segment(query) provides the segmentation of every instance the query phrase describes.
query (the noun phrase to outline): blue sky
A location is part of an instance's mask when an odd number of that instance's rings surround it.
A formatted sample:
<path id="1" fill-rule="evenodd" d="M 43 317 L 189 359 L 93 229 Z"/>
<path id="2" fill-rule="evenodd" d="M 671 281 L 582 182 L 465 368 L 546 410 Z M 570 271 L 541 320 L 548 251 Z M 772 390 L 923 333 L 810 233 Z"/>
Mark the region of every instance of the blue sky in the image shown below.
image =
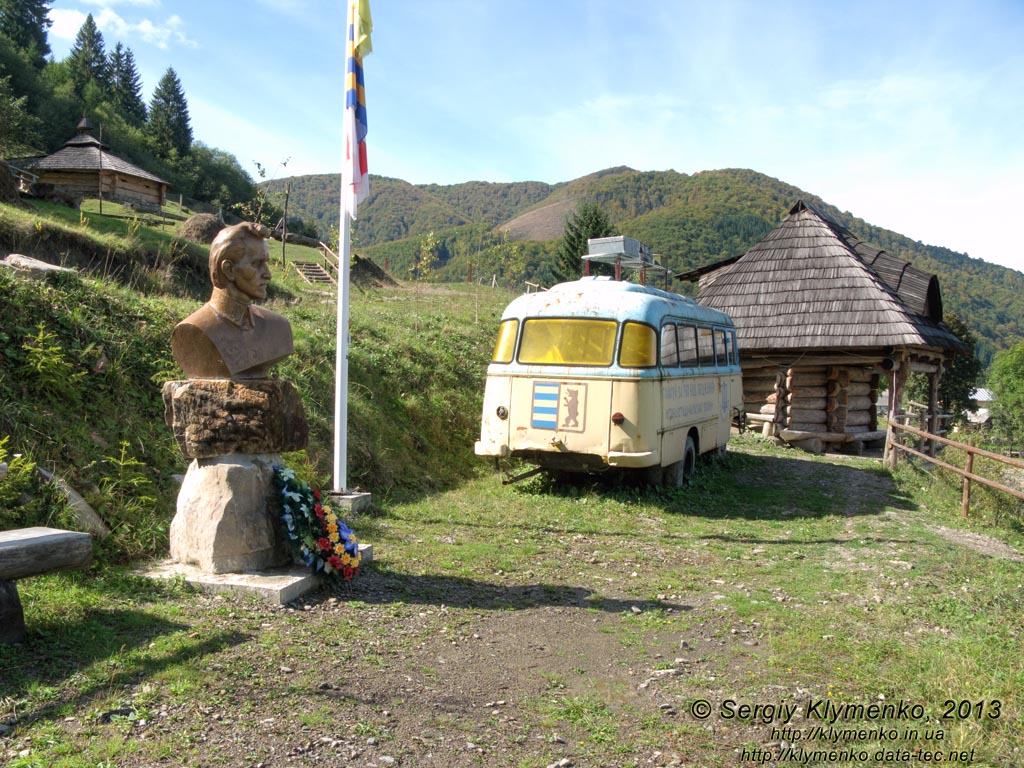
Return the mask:
<path id="1" fill-rule="evenodd" d="M 749 168 L 791 183 L 869 222 L 921 240 L 1024 271 L 1024 247 L 1015 233 L 1024 203 L 1024 1 L 1010 0 L 844 2 L 833 0 L 790 2 L 727 0 L 372 0 L 374 53 L 365 60 L 370 172 L 418 183 L 450 184 L 468 180 L 562 182 L 611 166 L 690 173 L 721 168 Z M 255 178 L 257 161 L 271 178 L 340 170 L 344 0 L 53 0 L 50 42 L 57 59 L 65 57 L 86 14 L 93 13 L 109 51 L 118 40 L 134 51 L 148 99 L 167 66 L 174 67 L 186 91 L 195 139 L 232 153 Z"/>

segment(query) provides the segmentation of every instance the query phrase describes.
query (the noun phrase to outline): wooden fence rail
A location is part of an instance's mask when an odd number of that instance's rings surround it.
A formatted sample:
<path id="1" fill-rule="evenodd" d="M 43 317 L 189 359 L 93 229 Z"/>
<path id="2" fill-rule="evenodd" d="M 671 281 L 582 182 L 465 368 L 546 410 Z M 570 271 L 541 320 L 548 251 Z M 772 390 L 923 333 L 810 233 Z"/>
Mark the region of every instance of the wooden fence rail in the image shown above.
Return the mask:
<path id="1" fill-rule="evenodd" d="M 973 460 L 975 456 L 981 456 L 1011 467 L 1024 470 L 1024 461 L 1007 457 L 966 444 L 957 442 L 907 425 L 890 422 L 889 445 L 893 462 L 898 450 L 918 457 L 952 472 L 964 478 L 961 514 L 965 519 L 968 515 L 972 480 L 995 489 L 1009 494 L 1024 501 L 1024 492 L 985 477 L 973 473 Z M 915 449 L 900 443 L 897 436 L 898 432 L 905 432 L 925 440 L 943 444 L 966 452 L 966 468 L 962 469 Z"/>

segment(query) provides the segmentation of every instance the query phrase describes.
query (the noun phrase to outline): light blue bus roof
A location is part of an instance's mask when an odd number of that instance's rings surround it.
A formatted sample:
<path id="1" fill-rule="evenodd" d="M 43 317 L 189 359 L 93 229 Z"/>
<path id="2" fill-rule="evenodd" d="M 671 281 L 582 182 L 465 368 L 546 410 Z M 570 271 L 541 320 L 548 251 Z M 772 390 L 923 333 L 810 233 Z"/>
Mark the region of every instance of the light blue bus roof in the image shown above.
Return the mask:
<path id="1" fill-rule="evenodd" d="M 643 322 L 658 328 L 664 319 L 670 317 L 693 321 L 700 324 L 733 327 L 732 319 L 724 312 L 697 304 L 688 297 L 651 287 L 603 277 L 585 277 L 579 280 L 557 284 L 548 290 L 523 295 L 513 300 L 505 309 L 501 319 L 536 317 L 588 317 Z"/>

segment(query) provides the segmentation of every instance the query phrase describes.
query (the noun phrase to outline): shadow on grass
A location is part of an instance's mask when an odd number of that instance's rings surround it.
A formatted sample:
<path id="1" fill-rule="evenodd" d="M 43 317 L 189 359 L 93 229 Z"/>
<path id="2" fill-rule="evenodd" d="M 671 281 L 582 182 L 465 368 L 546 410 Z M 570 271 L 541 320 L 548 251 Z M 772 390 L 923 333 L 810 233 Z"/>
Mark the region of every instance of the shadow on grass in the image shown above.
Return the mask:
<path id="1" fill-rule="evenodd" d="M 92 699 L 117 687 L 128 686 L 200 657 L 241 644 L 251 639 L 251 635 L 236 631 L 219 631 L 176 641 L 169 651 L 163 652 L 149 646 L 158 638 L 190 630 L 191 626 L 156 617 L 143 611 L 123 609 L 89 609 L 72 621 L 61 618 L 36 620 L 26 606 L 27 635 L 21 644 L 0 646 L 0 702 L 5 710 L 12 706 L 17 710 L 19 726 L 55 717 L 62 710 L 83 711 Z M 93 664 L 106 661 L 106 669 L 88 671 Z M 59 686 L 62 694 L 58 701 L 49 701 Z"/>
<path id="2" fill-rule="evenodd" d="M 503 585 L 475 579 L 446 575 L 415 575 L 398 572 L 375 564 L 366 575 L 340 587 L 334 595 L 343 595 L 347 601 L 360 601 L 371 604 L 405 603 L 489 610 L 519 610 L 547 607 L 569 607 L 613 613 L 662 610 L 689 611 L 694 607 L 657 600 L 606 598 L 584 587 L 550 584 Z M 333 595 L 325 591 L 314 596 L 313 600 L 325 600 Z"/>
<path id="3" fill-rule="evenodd" d="M 723 459 L 702 461 L 694 481 L 686 488 L 669 488 L 644 485 L 638 474 L 620 473 L 601 475 L 566 474 L 541 476 L 516 488 L 520 493 L 540 497 L 575 499 L 584 496 L 595 496 L 628 504 L 647 504 L 659 507 L 667 513 L 690 515 L 711 519 L 789 520 L 833 516 L 849 517 L 880 514 L 890 509 L 911 509 L 915 506 L 898 491 L 891 477 L 881 468 L 846 465 L 839 462 L 730 452 Z"/>

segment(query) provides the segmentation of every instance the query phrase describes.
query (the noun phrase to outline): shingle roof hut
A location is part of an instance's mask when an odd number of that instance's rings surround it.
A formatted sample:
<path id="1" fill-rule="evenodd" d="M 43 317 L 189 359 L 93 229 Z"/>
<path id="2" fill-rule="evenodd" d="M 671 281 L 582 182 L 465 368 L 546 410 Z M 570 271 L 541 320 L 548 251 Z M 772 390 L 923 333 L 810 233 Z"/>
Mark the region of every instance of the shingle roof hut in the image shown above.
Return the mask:
<path id="1" fill-rule="evenodd" d="M 910 370 L 931 374 L 934 392 L 945 360 L 965 347 L 942 322 L 942 301 L 937 278 L 859 240 L 846 228 L 801 200 L 791 209 L 788 217 L 742 256 L 676 277 L 686 280 L 699 279 L 698 302 L 729 313 L 736 324 L 744 378 L 744 398 L 749 420 L 764 422 L 764 433 L 819 450 L 822 442 L 846 444 L 857 451 L 866 442 L 881 440 L 875 408 L 881 375 L 891 375 L 894 391 L 900 391 Z"/>
<path id="2" fill-rule="evenodd" d="M 11 162 L 16 166 L 37 176 L 35 184 L 37 189 L 46 189 L 48 184 L 56 191 L 79 200 L 84 197 L 101 197 L 101 199 L 140 203 L 159 207 L 164 204 L 169 182 L 110 153 L 109 146 L 102 143 L 91 134 L 92 126 L 85 117 L 78 123 L 76 135 L 67 141 L 61 149 L 51 155 Z"/>

